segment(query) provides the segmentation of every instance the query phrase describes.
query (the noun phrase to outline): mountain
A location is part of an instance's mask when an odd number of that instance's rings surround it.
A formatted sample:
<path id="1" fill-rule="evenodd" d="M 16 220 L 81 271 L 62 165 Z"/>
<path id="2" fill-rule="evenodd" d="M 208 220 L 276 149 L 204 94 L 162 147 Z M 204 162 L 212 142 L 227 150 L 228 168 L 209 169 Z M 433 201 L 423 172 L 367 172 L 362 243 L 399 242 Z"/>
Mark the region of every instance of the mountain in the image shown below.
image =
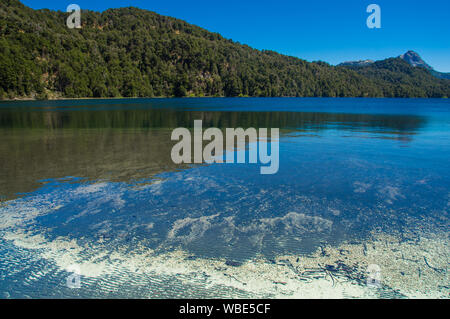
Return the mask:
<path id="1" fill-rule="evenodd" d="M 430 66 L 421 58 L 419 54 L 413 51 L 409 51 L 404 54 L 403 54 L 399 57 L 404 60 L 414 67 L 420 67 L 424 68 L 428 70 L 435 76 L 439 78 L 448 79 L 450 79 L 450 73 L 445 73 L 439 72 L 435 70 Z"/>
<path id="2" fill-rule="evenodd" d="M 361 60 L 359 61 L 350 61 L 344 62 L 340 64 L 339 65 L 339 66 L 356 67 L 360 67 L 369 65 L 375 62 L 372 60 Z"/>
<path id="3" fill-rule="evenodd" d="M 360 75 L 373 81 L 377 86 L 383 88 L 383 96 L 389 96 L 393 93 L 395 97 L 409 97 L 413 96 L 418 97 L 442 97 L 442 89 L 446 87 L 450 84 L 449 80 L 436 78 L 430 71 L 422 67 L 414 67 L 404 60 L 399 57 L 397 58 L 390 58 L 383 60 L 373 62 L 364 66 L 341 66 L 355 71 Z"/>
<path id="4" fill-rule="evenodd" d="M 336 67 L 323 62 L 310 62 L 271 51 L 254 49 L 180 20 L 133 7 L 107 10 L 102 13 L 82 10 L 82 29 L 70 29 L 65 26 L 68 13 L 48 10 L 34 10 L 15 0 L 1 0 L 0 5 L 0 99 L 29 98 L 123 97 L 248 96 L 387 97 L 448 97 L 450 93 L 450 81 L 435 78 L 427 71 L 413 67 L 401 59 L 383 71 L 363 68 Z"/>
<path id="5" fill-rule="evenodd" d="M 413 67 L 419 67 L 423 68 L 427 70 L 434 76 L 438 78 L 445 79 L 450 79 L 450 73 L 445 73 L 439 72 L 435 70 L 422 59 L 419 54 L 414 51 L 410 50 L 403 54 L 398 57 L 403 60 Z M 339 64 L 339 66 L 350 67 L 361 67 L 370 65 L 375 62 L 371 60 L 363 60 L 361 61 L 350 61 Z"/>
<path id="6" fill-rule="evenodd" d="M 402 59 L 414 67 L 422 67 L 428 70 L 433 70 L 433 68 L 426 63 L 420 56 L 419 54 L 411 50 L 399 56 L 400 59 Z"/>
<path id="7" fill-rule="evenodd" d="M 441 79 L 445 79 L 450 80 L 450 73 L 446 73 L 440 72 L 433 70 L 429 71 L 436 77 Z"/>

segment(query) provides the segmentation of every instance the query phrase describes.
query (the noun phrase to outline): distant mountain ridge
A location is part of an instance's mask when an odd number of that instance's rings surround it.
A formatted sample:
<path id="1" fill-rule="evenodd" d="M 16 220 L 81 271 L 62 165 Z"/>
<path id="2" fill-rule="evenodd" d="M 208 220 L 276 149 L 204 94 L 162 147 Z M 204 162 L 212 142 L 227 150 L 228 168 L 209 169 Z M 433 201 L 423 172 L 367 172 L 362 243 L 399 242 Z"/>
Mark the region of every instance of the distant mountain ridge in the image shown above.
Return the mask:
<path id="1" fill-rule="evenodd" d="M 443 79 L 450 79 L 450 73 L 445 73 L 434 70 L 431 66 L 424 61 L 418 53 L 412 50 L 410 50 L 405 53 L 397 57 L 405 61 L 409 64 L 414 67 L 421 67 L 427 70 L 436 77 Z M 362 60 L 360 61 L 349 61 L 339 64 L 339 66 L 350 67 L 358 67 L 367 66 L 376 62 L 372 60 Z"/>
<path id="2" fill-rule="evenodd" d="M 0 99 L 32 98 L 37 99 L 110 97 L 237 97 L 241 96 L 262 97 L 410 97 L 441 98 L 450 96 L 450 81 L 436 78 L 428 70 L 412 66 L 400 58 L 374 62 L 357 67 L 343 66 L 333 66 L 324 62 L 312 62 L 266 50 L 257 50 L 181 20 L 133 7 L 106 10 L 102 12 L 82 10 L 82 25 L 80 29 L 68 29 L 66 23 L 69 13 L 44 9 L 35 11 L 16 0 L 0 0 Z"/>

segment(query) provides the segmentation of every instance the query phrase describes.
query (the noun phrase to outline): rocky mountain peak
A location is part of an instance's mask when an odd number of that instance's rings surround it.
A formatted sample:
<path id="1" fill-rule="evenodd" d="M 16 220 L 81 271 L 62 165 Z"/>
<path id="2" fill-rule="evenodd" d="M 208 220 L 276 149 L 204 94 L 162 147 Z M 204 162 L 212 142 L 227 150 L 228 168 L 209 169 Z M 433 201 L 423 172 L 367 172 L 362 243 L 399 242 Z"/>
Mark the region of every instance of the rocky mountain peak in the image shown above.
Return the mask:
<path id="1" fill-rule="evenodd" d="M 419 54 L 414 51 L 411 50 L 399 56 L 399 57 L 411 65 L 415 67 L 423 67 L 429 70 L 432 70 L 432 67 L 427 64 L 420 56 Z"/>

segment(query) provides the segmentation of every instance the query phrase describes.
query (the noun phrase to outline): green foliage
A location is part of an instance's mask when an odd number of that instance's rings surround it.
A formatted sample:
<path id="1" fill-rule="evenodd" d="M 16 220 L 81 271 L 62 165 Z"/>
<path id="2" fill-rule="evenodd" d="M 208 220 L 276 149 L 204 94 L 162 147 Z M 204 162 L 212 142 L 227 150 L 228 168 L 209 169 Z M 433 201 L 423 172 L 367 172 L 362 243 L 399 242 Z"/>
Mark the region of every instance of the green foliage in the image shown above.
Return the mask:
<path id="1" fill-rule="evenodd" d="M 363 66 L 344 66 L 347 68 L 354 70 L 363 76 L 372 80 L 375 84 L 383 89 L 383 96 L 390 97 L 423 97 L 428 98 L 437 97 L 441 98 L 447 96 L 450 91 L 450 81 L 447 79 L 438 79 L 427 69 L 419 67 L 413 67 L 401 58 L 391 58 L 384 60 L 375 62 L 375 63 Z"/>
<path id="2" fill-rule="evenodd" d="M 114 97 L 195 96 L 256 96 L 275 97 L 279 96 L 370 97 L 441 97 L 450 95 L 449 80 L 436 79 L 428 71 L 414 68 L 395 59 L 378 62 L 369 67 L 356 69 L 344 67 L 335 67 L 323 62 L 310 62 L 269 51 L 259 51 L 232 41 L 183 21 L 136 8 L 109 9 L 101 13 L 82 11 L 82 29 L 68 29 L 65 23 L 68 13 L 45 10 L 33 10 L 14 0 L 3 0 L 0 4 L 0 97 L 27 97 L 45 98 L 48 92 L 57 97 Z"/>

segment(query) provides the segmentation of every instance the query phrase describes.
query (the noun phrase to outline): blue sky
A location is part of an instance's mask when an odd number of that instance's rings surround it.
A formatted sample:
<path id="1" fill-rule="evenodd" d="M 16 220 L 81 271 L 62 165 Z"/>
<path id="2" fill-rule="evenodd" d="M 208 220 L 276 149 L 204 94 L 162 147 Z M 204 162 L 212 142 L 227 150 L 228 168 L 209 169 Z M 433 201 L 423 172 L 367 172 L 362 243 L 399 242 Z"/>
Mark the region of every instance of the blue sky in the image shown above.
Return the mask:
<path id="1" fill-rule="evenodd" d="M 197 25 L 258 49 L 267 49 L 309 60 L 322 60 L 334 64 L 349 60 L 370 59 L 376 60 L 399 55 L 411 49 L 417 51 L 427 63 L 439 71 L 450 72 L 450 1 L 446 0 L 305 0 L 226 0 L 222 1 L 212 0 L 110 0 L 106 1 L 88 0 L 21 0 L 24 4 L 33 8 L 47 8 L 64 11 L 69 4 L 76 3 L 83 9 L 101 11 L 110 8 L 133 6 L 154 11 L 160 14 L 176 17 Z M 367 6 L 373 3 L 378 4 L 381 8 L 382 29 L 368 29 L 365 21 L 369 15 L 366 11 Z"/>

